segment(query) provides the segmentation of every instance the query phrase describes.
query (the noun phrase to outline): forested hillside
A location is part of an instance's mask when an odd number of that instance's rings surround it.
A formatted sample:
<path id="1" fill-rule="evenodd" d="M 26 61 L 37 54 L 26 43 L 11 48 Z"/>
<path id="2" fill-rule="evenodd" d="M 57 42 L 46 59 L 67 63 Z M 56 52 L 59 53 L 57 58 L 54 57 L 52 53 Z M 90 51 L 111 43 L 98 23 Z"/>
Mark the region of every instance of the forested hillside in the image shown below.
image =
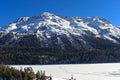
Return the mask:
<path id="1" fill-rule="evenodd" d="M 112 51 L 92 49 L 88 49 L 76 51 L 72 50 L 66 51 L 59 50 L 57 51 L 52 49 L 38 48 L 28 47 L 30 48 L 22 47 L 0 47 L 0 63 L 3 64 L 67 64 L 88 63 L 99 63 L 116 62 L 120 62 L 120 51 Z"/>

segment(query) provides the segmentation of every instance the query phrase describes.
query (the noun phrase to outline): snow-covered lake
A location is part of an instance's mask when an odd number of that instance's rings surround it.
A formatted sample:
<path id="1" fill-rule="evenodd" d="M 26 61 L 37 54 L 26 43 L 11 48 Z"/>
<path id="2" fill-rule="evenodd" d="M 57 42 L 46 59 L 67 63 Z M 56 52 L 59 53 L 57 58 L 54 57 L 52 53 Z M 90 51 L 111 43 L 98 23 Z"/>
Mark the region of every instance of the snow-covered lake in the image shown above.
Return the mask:
<path id="1" fill-rule="evenodd" d="M 75 79 L 76 77 L 76 80 L 120 80 L 120 63 L 110 63 L 106 64 L 74 64 L 58 65 L 10 65 L 17 68 L 18 69 L 20 69 L 20 67 L 24 68 L 25 67 L 32 67 L 35 72 L 39 70 L 45 70 L 47 75 L 49 76 L 51 74 L 53 76 L 53 80 L 65 80 L 72 77 L 71 76 L 72 74 Z"/>

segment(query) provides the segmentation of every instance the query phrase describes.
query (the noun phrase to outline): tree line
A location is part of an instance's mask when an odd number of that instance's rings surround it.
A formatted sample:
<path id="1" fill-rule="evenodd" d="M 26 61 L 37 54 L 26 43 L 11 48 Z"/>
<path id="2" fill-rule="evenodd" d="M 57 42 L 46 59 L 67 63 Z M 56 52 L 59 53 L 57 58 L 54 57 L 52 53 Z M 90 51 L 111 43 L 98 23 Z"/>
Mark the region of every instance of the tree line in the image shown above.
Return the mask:
<path id="1" fill-rule="evenodd" d="M 89 63 L 103 63 L 120 62 L 120 51 L 113 51 L 105 50 L 93 49 L 89 49 L 76 51 L 72 50 L 66 51 L 59 50 L 55 51 L 51 49 L 42 48 L 24 47 L 26 48 L 22 47 L 0 47 L 0 64 L 72 64 Z"/>
<path id="2" fill-rule="evenodd" d="M 30 68 L 26 68 L 26 70 L 22 70 L 22 68 L 19 70 L 12 67 L 11 67 L 4 65 L 0 65 L 0 80 L 46 80 L 47 79 L 52 80 L 52 78 L 45 75 L 45 71 L 39 71 L 35 74 L 32 69 L 33 68 L 28 67 Z"/>

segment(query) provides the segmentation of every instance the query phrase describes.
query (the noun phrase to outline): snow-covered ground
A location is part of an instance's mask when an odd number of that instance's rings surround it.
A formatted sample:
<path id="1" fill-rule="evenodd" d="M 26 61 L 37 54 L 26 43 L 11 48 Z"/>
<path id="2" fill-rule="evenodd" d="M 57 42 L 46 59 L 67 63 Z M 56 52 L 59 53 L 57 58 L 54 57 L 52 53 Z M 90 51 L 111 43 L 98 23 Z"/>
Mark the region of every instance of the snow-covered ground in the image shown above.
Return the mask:
<path id="1" fill-rule="evenodd" d="M 45 70 L 47 75 L 51 75 L 53 76 L 53 80 L 65 80 L 72 77 L 71 76 L 72 74 L 75 79 L 76 77 L 76 80 L 120 80 L 120 63 L 109 63 L 107 64 L 74 64 L 58 65 L 10 65 L 17 68 L 18 69 L 20 69 L 20 67 L 32 67 L 35 72 L 39 70 Z"/>

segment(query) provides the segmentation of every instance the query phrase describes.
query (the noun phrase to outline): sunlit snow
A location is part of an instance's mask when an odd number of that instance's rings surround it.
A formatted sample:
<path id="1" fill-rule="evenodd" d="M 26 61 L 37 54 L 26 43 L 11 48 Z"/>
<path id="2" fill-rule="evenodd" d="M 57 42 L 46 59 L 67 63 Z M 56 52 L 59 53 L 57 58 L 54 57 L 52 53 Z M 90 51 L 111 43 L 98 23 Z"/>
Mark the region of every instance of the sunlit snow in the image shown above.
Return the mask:
<path id="1" fill-rule="evenodd" d="M 30 34 L 35 34 L 39 37 L 44 37 L 44 34 L 48 34 L 46 36 L 49 38 L 51 38 L 53 35 L 54 34 L 58 36 L 59 35 L 67 35 L 65 36 L 70 37 L 71 34 L 75 36 L 80 36 L 82 41 L 86 43 L 87 43 L 85 39 L 81 37 L 83 37 L 83 35 L 94 35 L 94 37 L 98 37 L 104 39 L 110 40 L 118 43 L 118 41 L 117 41 L 120 37 L 120 28 L 117 27 L 112 25 L 112 24 L 105 19 L 97 17 L 89 17 L 85 18 L 75 17 L 68 17 L 64 18 L 51 13 L 45 12 L 41 14 L 33 17 L 25 17 L 19 18 L 16 22 L 12 23 L 5 27 L 0 28 L 0 32 L 4 32 L 3 36 L 4 35 L 8 33 L 12 33 L 10 32 L 16 33 L 20 36 L 22 36 Z"/>
<path id="2" fill-rule="evenodd" d="M 47 75 L 52 75 L 53 79 L 54 80 L 66 80 L 70 78 L 71 78 L 72 74 L 75 79 L 76 77 L 76 80 L 120 80 L 120 63 L 109 63 L 107 64 L 74 64 L 58 65 L 13 65 L 11 66 L 18 68 L 16 69 L 20 69 L 20 67 L 32 67 L 34 71 L 35 72 L 39 70 L 45 70 Z"/>

